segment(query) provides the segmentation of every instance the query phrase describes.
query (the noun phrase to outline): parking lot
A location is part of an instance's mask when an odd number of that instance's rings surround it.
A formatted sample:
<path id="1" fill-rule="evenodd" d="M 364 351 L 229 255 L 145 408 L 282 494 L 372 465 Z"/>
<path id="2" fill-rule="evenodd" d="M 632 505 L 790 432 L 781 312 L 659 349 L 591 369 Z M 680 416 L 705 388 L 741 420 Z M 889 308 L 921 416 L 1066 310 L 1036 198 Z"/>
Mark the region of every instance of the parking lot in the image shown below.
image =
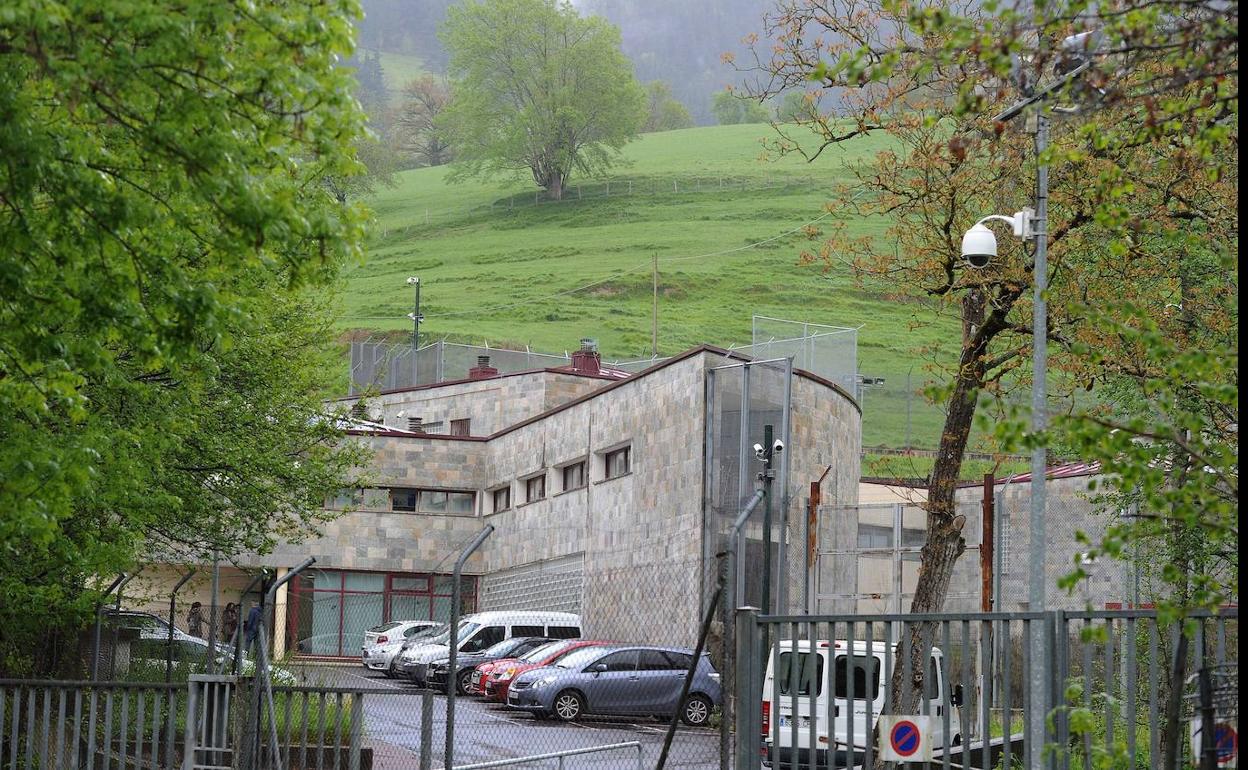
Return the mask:
<path id="1" fill-rule="evenodd" d="M 634 741 L 642 744 L 642 767 L 653 768 L 660 753 L 667 725 L 658 721 L 589 717 L 570 724 L 540 719 L 477 698 L 460 696 L 456 701 L 454 764 L 459 765 Z M 421 693 L 411 685 L 354 665 L 301 665 L 294 670 L 307 685 L 385 690 L 386 694 L 369 694 L 364 700 L 366 746 L 373 748 L 375 770 L 417 770 L 420 756 Z M 666 765 L 670 768 L 707 769 L 718 768 L 718 731 L 714 728 L 693 728 L 680 724 Z M 637 753 L 632 749 L 569 757 L 565 762 L 565 768 L 593 768 L 597 770 L 632 769 L 637 767 Z M 439 693 L 434 698 L 433 768 L 443 767 L 447 699 Z M 528 765 L 535 768 L 554 767 L 553 761 Z"/>

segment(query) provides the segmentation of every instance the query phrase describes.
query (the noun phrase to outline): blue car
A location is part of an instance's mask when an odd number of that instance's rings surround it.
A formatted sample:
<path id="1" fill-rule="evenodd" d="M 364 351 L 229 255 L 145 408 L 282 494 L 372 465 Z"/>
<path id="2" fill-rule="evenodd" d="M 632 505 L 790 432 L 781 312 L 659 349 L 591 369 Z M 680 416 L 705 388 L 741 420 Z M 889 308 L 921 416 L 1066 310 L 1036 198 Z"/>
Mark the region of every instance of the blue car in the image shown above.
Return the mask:
<path id="1" fill-rule="evenodd" d="M 508 690 L 507 707 L 532 712 L 538 719 L 552 716 L 563 721 L 572 721 L 586 715 L 652 716 L 665 719 L 677 716 L 690 726 L 706 725 L 713 709 L 720 703 L 720 678 L 705 653 L 699 660 L 684 704 L 677 704 L 693 657 L 690 649 L 645 646 L 585 647 L 567 655 L 551 666 L 526 671 L 515 678 Z"/>

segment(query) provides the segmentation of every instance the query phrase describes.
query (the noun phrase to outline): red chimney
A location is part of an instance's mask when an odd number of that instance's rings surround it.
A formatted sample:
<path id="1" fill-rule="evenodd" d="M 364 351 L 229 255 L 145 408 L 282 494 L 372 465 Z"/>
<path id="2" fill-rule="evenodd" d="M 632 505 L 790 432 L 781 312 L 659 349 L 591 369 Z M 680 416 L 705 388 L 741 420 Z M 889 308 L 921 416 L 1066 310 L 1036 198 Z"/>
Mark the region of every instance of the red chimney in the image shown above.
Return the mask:
<path id="1" fill-rule="evenodd" d="M 482 355 L 477 357 L 477 365 L 471 368 L 468 373 L 469 379 L 475 380 L 484 379 L 499 375 L 498 369 L 490 366 L 490 360 L 488 355 Z"/>
<path id="2" fill-rule="evenodd" d="M 598 374 L 601 370 L 600 356 L 596 348 L 596 341 L 585 337 L 581 342 L 581 348 L 572 354 L 571 367 L 574 371 L 590 374 Z"/>

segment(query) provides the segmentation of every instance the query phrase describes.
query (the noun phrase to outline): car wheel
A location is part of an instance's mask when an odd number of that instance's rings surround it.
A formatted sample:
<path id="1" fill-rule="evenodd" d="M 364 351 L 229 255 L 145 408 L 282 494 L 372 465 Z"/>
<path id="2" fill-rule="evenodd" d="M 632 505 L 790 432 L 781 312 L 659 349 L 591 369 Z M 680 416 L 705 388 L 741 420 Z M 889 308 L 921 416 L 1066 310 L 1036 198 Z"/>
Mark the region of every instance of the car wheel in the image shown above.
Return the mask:
<path id="1" fill-rule="evenodd" d="M 703 726 L 709 721 L 713 703 L 704 695 L 693 695 L 686 700 L 681 712 L 681 718 L 688 726 Z"/>
<path id="2" fill-rule="evenodd" d="M 585 709 L 585 702 L 583 696 L 574 690 L 566 690 L 559 693 L 555 698 L 553 704 L 553 714 L 561 721 L 567 722 L 574 721 L 582 715 Z"/>
<path id="3" fill-rule="evenodd" d="M 399 678 L 399 674 L 396 667 L 396 660 L 392 660 L 388 667 L 384 671 L 386 677 L 392 679 Z"/>
<path id="4" fill-rule="evenodd" d="M 470 669 L 462 672 L 456 677 L 457 689 L 458 694 L 467 696 L 471 693 L 471 684 L 472 670 Z"/>

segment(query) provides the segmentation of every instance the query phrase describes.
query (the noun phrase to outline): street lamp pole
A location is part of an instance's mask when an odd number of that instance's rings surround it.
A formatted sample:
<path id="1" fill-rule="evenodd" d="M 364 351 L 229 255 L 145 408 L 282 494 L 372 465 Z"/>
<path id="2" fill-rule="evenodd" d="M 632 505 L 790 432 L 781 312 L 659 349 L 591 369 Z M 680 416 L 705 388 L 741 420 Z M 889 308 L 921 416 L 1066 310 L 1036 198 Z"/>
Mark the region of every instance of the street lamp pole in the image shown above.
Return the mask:
<path id="1" fill-rule="evenodd" d="M 1047 359 L 1047 227 L 1048 169 L 1044 156 L 1048 145 L 1049 119 L 1042 109 L 1035 115 L 1035 147 L 1038 159 L 1035 215 L 1031 222 L 1034 241 L 1034 260 L 1032 430 L 1033 437 L 1040 437 L 1047 428 L 1046 390 Z M 1029 529 L 1030 541 L 1030 568 L 1029 609 L 1043 612 L 1046 608 L 1046 546 L 1045 517 L 1046 495 L 1046 450 L 1041 441 L 1032 450 Z"/>
<path id="2" fill-rule="evenodd" d="M 423 317 L 420 311 L 421 285 L 419 277 L 412 276 L 407 279 L 407 284 L 414 287 L 414 312 L 407 315 L 413 322 L 413 332 L 411 345 L 412 373 L 412 385 L 419 385 L 418 376 L 419 327 Z"/>

